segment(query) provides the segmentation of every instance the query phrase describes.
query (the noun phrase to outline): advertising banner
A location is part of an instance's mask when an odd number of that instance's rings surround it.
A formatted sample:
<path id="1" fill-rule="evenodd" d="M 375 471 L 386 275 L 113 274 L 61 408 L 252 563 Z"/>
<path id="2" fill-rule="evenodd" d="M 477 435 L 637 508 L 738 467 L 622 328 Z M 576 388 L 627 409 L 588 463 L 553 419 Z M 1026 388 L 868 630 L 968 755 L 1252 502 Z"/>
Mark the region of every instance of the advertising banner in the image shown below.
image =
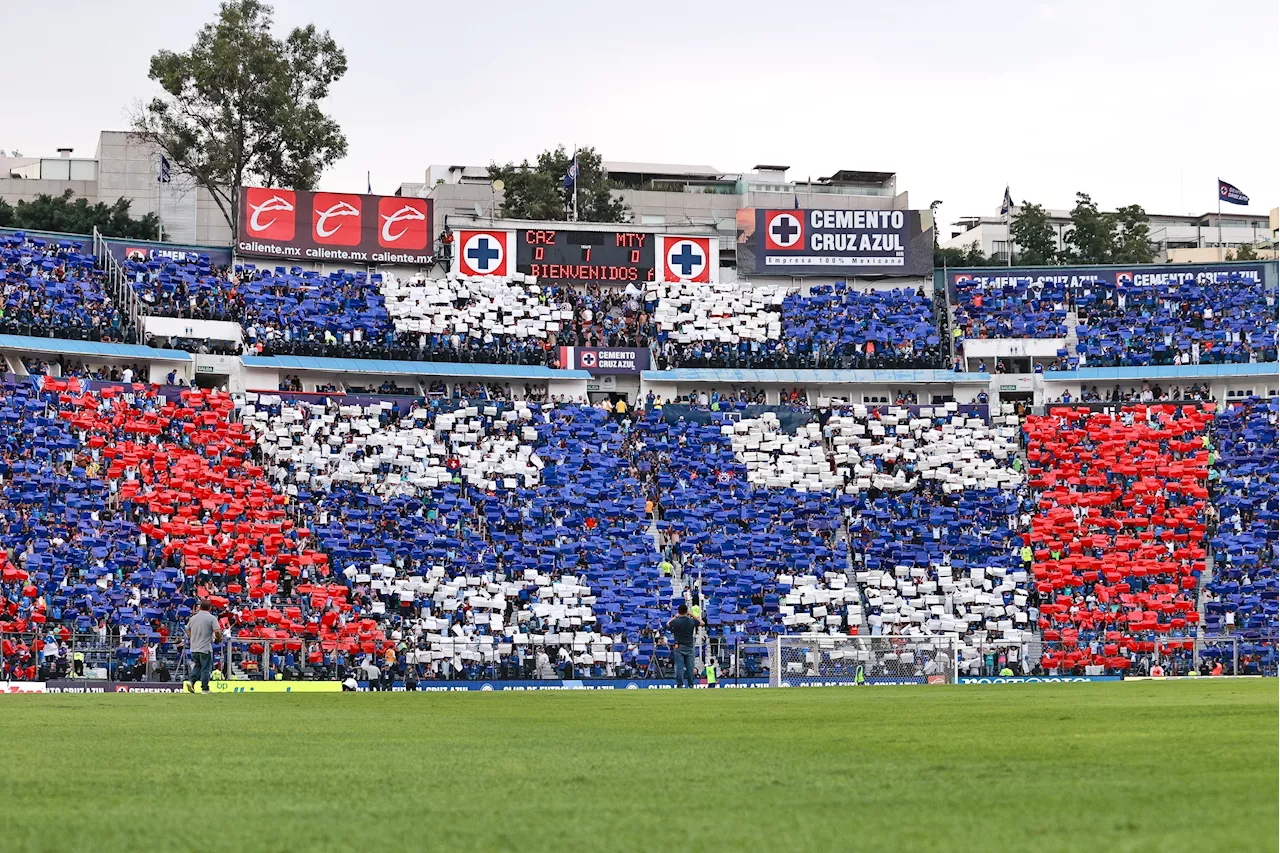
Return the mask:
<path id="1" fill-rule="evenodd" d="M 1117 676 L 1014 676 L 970 677 L 962 676 L 958 679 L 960 684 L 1020 684 L 1043 683 L 1071 683 L 1121 681 L 1123 677 Z"/>
<path id="2" fill-rule="evenodd" d="M 588 679 L 580 680 L 449 681 L 420 681 L 416 692 L 513 692 L 595 690 L 659 690 L 676 689 L 674 680 L 621 680 Z M 713 685 L 702 682 L 695 687 L 709 689 L 764 689 L 770 687 L 769 678 L 742 678 L 728 681 L 722 680 Z M 781 687 L 812 687 L 855 686 L 855 682 L 851 679 L 809 679 L 783 680 Z M 926 678 L 922 676 L 895 678 L 867 678 L 863 686 L 917 685 L 926 683 Z M 395 682 L 392 692 L 405 692 L 406 688 L 402 682 Z M 370 689 L 369 683 L 361 681 L 359 685 L 362 692 Z"/>
<path id="3" fill-rule="evenodd" d="M 433 205 L 431 199 L 339 193 L 300 191 L 272 188 L 240 187 L 237 253 L 269 257 L 283 261 L 295 260 L 381 264 L 429 265 L 434 262 Z"/>
<path id="4" fill-rule="evenodd" d="M 220 680 L 210 682 L 210 689 L 214 694 L 225 693 L 329 693 L 342 691 L 341 683 L 332 681 L 232 681 Z"/>
<path id="5" fill-rule="evenodd" d="M 232 252 L 230 247 L 208 247 L 178 246 L 146 241 L 130 241 L 107 239 L 106 243 L 109 250 L 119 263 L 128 260 L 150 261 L 155 260 L 169 260 L 199 263 L 203 257 L 213 267 L 226 267 L 232 263 Z"/>
<path id="6" fill-rule="evenodd" d="M 948 293 L 973 289 L 988 290 L 1006 287 L 1050 287 L 1054 290 L 1071 289 L 1086 289 L 1091 286 L 1103 286 L 1139 289 L 1175 286 L 1190 283 L 1205 285 L 1234 282 L 1263 283 L 1263 264 L 1224 263 L 1220 264 L 1171 264 L 1108 266 L 1005 268 L 997 267 L 948 271 Z"/>
<path id="7" fill-rule="evenodd" d="M 585 370 L 595 375 L 608 374 L 636 374 L 649 369 L 650 355 L 648 349 L 634 348 L 614 348 L 560 347 L 560 363 L 564 369 Z"/>
<path id="8" fill-rule="evenodd" d="M 133 693 L 160 693 L 169 694 L 182 692 L 182 683 L 170 682 L 124 682 L 93 680 L 77 680 L 54 680 L 47 683 L 45 692 L 61 694 Z"/>
<path id="9" fill-rule="evenodd" d="M 898 210 L 763 209 L 749 208 L 738 210 L 737 266 L 740 274 L 767 276 L 929 276 L 933 269 L 933 229 L 923 229 L 919 211 Z"/>
<path id="10" fill-rule="evenodd" d="M 0 681 L 0 694 L 13 694 L 46 693 L 46 683 L 42 682 L 6 681 Z"/>
<path id="11" fill-rule="evenodd" d="M 624 680 L 618 679 L 591 679 L 573 680 L 547 679 L 543 680 L 472 681 L 445 681 L 425 680 L 418 683 L 417 692 L 519 692 L 544 691 L 601 690 L 675 689 L 674 679 L 653 680 L 645 679 Z M 719 689 L 738 688 L 767 688 L 770 682 L 768 678 L 745 678 L 732 681 L 720 681 L 714 687 Z M 406 686 L 398 681 L 391 688 L 392 692 L 406 692 Z M 369 681 L 359 681 L 360 691 L 370 690 Z M 709 687 L 704 682 L 700 687 Z"/>
<path id="12" fill-rule="evenodd" d="M 789 679 L 784 676 L 780 681 L 780 687 L 822 687 L 859 686 L 852 676 L 845 678 L 822 678 L 816 677 L 794 678 Z M 928 683 L 938 683 L 929 681 L 923 674 L 919 676 L 889 677 L 867 677 L 860 686 L 885 686 L 922 685 Z"/>

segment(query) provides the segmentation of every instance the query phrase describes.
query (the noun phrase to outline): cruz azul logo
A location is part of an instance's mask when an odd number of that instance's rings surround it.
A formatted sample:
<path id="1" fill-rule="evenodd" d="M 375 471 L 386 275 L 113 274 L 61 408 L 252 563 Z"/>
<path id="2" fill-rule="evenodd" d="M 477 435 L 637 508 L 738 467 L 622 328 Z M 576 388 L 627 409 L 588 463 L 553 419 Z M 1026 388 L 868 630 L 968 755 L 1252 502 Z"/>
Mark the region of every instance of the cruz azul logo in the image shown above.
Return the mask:
<path id="1" fill-rule="evenodd" d="M 251 188 L 244 188 L 247 218 L 246 224 L 248 233 L 255 238 L 277 241 L 291 241 L 295 236 L 296 195 L 290 190 L 267 188 Z"/>
<path id="2" fill-rule="evenodd" d="M 458 242 L 461 247 L 459 258 L 459 271 L 465 275 L 486 276 L 484 275 L 503 276 L 507 275 L 508 261 L 506 250 L 506 232 L 496 231 L 460 231 L 458 235 Z"/>
<path id="3" fill-rule="evenodd" d="M 686 280 L 696 282 L 708 282 L 710 278 L 709 251 L 709 240 L 705 238 L 681 238 L 674 240 L 668 239 L 665 245 L 665 268 L 664 272 L 666 280 Z"/>
<path id="4" fill-rule="evenodd" d="M 801 250 L 805 247 L 804 236 L 804 224 L 802 218 L 791 212 L 770 212 L 766 218 L 765 241 L 766 248 L 770 250 Z"/>
<path id="5" fill-rule="evenodd" d="M 383 248 L 409 250 L 423 250 L 427 248 L 429 231 L 427 219 L 427 206 L 425 200 L 393 197 L 381 197 L 378 203 L 379 227 L 379 243 Z"/>
<path id="6" fill-rule="evenodd" d="M 316 193 L 313 201 L 312 224 L 313 237 L 316 243 L 325 245 L 358 246 L 361 241 L 361 199 L 359 195 L 324 193 Z"/>

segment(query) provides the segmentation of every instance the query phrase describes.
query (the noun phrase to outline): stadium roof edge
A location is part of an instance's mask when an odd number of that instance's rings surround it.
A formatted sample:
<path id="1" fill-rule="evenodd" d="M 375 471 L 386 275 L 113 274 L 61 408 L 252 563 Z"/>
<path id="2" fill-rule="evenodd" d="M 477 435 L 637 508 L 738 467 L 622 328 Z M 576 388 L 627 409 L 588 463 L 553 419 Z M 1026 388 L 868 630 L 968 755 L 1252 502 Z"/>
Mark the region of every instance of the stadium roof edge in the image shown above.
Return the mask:
<path id="1" fill-rule="evenodd" d="M 1075 371 L 1046 371 L 1043 378 L 1047 381 L 1076 381 L 1085 382 L 1096 381 L 1174 379 L 1202 379 L 1226 377 L 1280 376 L 1280 363 L 1270 363 L 1177 365 L 1118 367 L 1083 367 Z"/>
<path id="2" fill-rule="evenodd" d="M 656 382 L 666 381 L 685 382 L 733 382 L 791 384 L 824 384 L 847 383 L 878 384 L 937 384 L 988 385 L 991 380 L 991 374 L 961 373 L 936 369 L 865 370 L 815 369 L 742 369 L 720 368 L 679 368 L 662 371 L 645 371 L 641 375 L 645 381 Z"/>
<path id="3" fill-rule="evenodd" d="M 0 349 L 52 354 L 112 358 L 143 359 L 164 361 L 187 362 L 192 361 L 192 356 L 185 351 L 159 348 L 141 345 L 84 341 L 5 334 L 0 334 Z"/>

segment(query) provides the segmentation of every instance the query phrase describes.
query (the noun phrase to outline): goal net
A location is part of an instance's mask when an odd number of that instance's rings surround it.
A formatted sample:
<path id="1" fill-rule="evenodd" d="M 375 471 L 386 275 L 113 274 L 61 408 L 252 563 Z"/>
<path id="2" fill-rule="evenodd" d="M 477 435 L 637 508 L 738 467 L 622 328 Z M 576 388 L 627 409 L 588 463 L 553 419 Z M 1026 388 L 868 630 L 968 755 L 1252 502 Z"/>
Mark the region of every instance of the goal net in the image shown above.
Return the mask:
<path id="1" fill-rule="evenodd" d="M 808 635 L 792 635 L 776 637 L 771 644 L 770 667 L 771 686 L 831 686 L 865 684 L 954 683 L 956 679 L 956 654 L 953 639 L 938 637 L 919 637 Z"/>

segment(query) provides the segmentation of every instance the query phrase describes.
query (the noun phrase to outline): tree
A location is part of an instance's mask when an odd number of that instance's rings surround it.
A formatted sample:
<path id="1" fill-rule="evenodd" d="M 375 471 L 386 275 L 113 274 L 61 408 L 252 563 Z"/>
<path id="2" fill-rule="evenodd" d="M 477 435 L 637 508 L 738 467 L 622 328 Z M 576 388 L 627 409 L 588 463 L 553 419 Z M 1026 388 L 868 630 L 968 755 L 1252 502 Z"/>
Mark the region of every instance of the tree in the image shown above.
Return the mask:
<path id="1" fill-rule="evenodd" d="M 1110 259 L 1112 263 L 1141 264 L 1153 263 L 1155 255 L 1155 244 L 1150 240 L 1149 219 L 1142 206 L 1135 204 L 1120 208 L 1114 214 L 1116 226 L 1113 251 Z"/>
<path id="2" fill-rule="evenodd" d="M 237 188 L 247 183 L 313 190 L 323 170 L 346 154 L 347 144 L 339 125 L 319 108 L 332 86 L 347 70 L 346 56 L 327 32 L 319 33 L 313 24 L 294 29 L 283 42 L 271 35 L 271 7 L 257 0 L 225 0 L 215 21 L 202 27 L 193 46 L 184 54 L 163 50 L 151 57 L 149 77 L 161 86 L 166 94 L 134 109 L 131 121 L 135 134 L 161 148 L 173 163 L 209 192 L 235 234 L 238 223 Z"/>
<path id="3" fill-rule="evenodd" d="M 1041 206 L 1024 200 L 1016 216 L 1012 219 L 1010 230 L 1011 241 L 1017 248 L 1017 261 L 1022 264 L 1039 265 L 1050 265 L 1056 261 L 1058 254 L 1053 228 L 1045 209 Z"/>
<path id="4" fill-rule="evenodd" d="M 536 165 L 531 165 L 527 159 L 519 165 L 511 163 L 501 166 L 491 162 L 488 172 L 491 180 L 501 179 L 504 183 L 504 200 L 501 211 L 502 216 L 521 219 L 567 221 L 572 217 L 574 189 L 565 187 L 565 178 L 574 156 L 561 145 L 553 151 L 544 151 L 538 156 Z M 620 199 L 615 197 L 602 165 L 602 158 L 592 147 L 577 150 L 578 172 L 577 185 L 579 221 L 618 223 L 624 221 L 629 210 Z"/>
<path id="5" fill-rule="evenodd" d="M 983 254 L 979 241 L 975 241 L 965 248 L 939 248 L 934 251 L 934 264 L 935 268 L 950 267 L 960 267 L 989 266 L 994 264 L 995 260 Z"/>
<path id="6" fill-rule="evenodd" d="M 122 197 L 110 206 L 101 201 L 91 206 L 85 198 L 74 198 L 73 190 L 68 189 L 61 196 L 39 195 L 32 201 L 19 201 L 15 208 L 0 200 L 0 226 L 75 234 L 91 234 L 95 226 L 103 236 L 138 239 L 156 239 L 159 235 L 160 221 L 155 213 L 148 213 L 138 220 L 130 217 L 130 202 Z"/>
<path id="7" fill-rule="evenodd" d="M 1242 244 L 1233 252 L 1227 252 L 1225 256 L 1226 260 L 1245 261 L 1252 261 L 1259 260 L 1259 256 L 1255 248 L 1252 244 Z"/>
<path id="8" fill-rule="evenodd" d="M 1087 193 L 1076 192 L 1077 202 L 1071 213 L 1072 229 L 1064 239 L 1070 248 L 1066 255 L 1070 260 L 1078 263 L 1097 264 L 1108 263 L 1112 258 L 1115 241 L 1116 218 L 1114 214 L 1101 212 Z"/>

